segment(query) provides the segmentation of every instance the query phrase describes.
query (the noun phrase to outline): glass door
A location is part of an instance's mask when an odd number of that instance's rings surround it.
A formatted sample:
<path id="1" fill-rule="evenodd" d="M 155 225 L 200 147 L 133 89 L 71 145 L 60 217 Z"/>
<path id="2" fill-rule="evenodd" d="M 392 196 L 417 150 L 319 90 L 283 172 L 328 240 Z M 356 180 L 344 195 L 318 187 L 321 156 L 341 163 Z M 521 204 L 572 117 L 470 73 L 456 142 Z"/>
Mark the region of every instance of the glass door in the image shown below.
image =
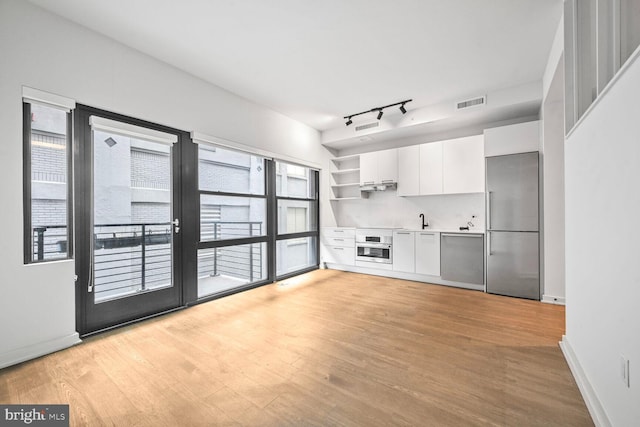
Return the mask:
<path id="1" fill-rule="evenodd" d="M 161 127 L 108 113 L 81 107 L 79 111 L 79 147 L 83 157 L 79 170 L 83 203 L 76 206 L 88 206 L 88 210 L 80 215 L 78 239 L 85 249 L 77 257 L 81 295 L 81 317 L 78 323 L 81 334 L 87 334 L 166 311 L 180 306 L 182 291 L 179 271 L 180 267 L 177 249 L 180 245 L 179 174 L 179 132 L 169 132 Z"/>

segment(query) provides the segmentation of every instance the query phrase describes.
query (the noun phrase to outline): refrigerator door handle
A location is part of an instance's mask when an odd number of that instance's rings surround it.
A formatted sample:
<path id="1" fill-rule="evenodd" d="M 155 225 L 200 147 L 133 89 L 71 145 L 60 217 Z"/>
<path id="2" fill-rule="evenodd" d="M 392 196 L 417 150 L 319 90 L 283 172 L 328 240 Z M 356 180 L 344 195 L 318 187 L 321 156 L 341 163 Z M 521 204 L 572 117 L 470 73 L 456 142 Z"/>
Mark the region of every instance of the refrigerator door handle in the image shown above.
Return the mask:
<path id="1" fill-rule="evenodd" d="M 487 229 L 491 230 L 491 197 L 492 191 L 488 191 L 487 194 L 487 223 L 488 221 Z"/>
<path id="2" fill-rule="evenodd" d="M 492 251 L 491 236 L 491 231 L 489 231 L 487 232 L 488 248 L 488 256 L 489 256 L 493 255 Z"/>

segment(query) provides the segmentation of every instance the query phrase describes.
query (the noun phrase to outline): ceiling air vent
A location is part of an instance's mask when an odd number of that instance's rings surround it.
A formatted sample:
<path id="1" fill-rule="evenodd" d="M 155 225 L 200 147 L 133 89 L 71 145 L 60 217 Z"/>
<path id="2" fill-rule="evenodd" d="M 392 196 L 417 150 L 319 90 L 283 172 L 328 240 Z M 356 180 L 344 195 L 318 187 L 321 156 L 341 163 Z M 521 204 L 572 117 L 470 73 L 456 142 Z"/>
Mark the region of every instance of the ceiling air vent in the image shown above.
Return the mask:
<path id="1" fill-rule="evenodd" d="M 462 101 L 460 101 L 456 102 L 456 110 L 460 110 L 469 108 L 474 107 L 484 106 L 486 103 L 486 96 L 481 96 L 483 97 L 479 97 Z"/>
<path id="2" fill-rule="evenodd" d="M 377 127 L 379 126 L 379 122 L 373 122 L 371 123 L 358 126 L 355 127 L 355 131 L 359 131 L 372 128 Z"/>

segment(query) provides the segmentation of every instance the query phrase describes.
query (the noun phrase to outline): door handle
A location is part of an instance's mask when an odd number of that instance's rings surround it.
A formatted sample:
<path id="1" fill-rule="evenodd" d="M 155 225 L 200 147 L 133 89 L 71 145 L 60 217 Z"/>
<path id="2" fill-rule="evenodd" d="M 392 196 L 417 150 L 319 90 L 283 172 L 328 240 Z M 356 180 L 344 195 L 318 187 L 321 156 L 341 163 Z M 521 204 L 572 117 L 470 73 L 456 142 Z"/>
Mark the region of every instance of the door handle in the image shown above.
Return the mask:
<path id="1" fill-rule="evenodd" d="M 487 220 L 488 224 L 487 228 L 489 229 L 493 228 L 491 226 L 491 196 L 492 192 L 488 190 L 487 195 Z"/>
<path id="2" fill-rule="evenodd" d="M 488 246 L 488 254 L 489 256 L 493 255 L 492 250 L 491 231 L 487 232 Z"/>
<path id="3" fill-rule="evenodd" d="M 179 233 L 180 229 L 180 223 L 179 219 L 175 218 L 171 223 L 174 227 L 174 231 L 177 235 Z"/>

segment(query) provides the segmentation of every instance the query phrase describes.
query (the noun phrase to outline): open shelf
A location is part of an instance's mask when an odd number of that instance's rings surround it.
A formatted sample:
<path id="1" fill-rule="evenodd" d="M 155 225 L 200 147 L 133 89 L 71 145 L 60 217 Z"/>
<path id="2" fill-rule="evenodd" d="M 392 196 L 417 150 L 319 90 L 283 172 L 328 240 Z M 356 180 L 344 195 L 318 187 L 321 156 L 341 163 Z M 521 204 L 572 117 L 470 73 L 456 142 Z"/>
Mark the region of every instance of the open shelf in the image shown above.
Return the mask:
<path id="1" fill-rule="evenodd" d="M 353 187 L 357 187 L 361 184 L 357 182 L 352 182 L 354 183 L 344 183 L 331 185 L 332 188 L 340 188 Z"/>
<path id="2" fill-rule="evenodd" d="M 355 168 L 351 169 L 345 169 L 333 171 L 331 173 L 334 175 L 341 175 L 346 174 L 359 172 L 361 170 L 358 168 Z"/>
<path id="3" fill-rule="evenodd" d="M 337 157 L 330 159 L 336 163 L 339 163 L 356 160 L 357 159 L 359 159 L 360 155 L 356 154 L 358 155 L 353 155 L 338 157 Z"/>

